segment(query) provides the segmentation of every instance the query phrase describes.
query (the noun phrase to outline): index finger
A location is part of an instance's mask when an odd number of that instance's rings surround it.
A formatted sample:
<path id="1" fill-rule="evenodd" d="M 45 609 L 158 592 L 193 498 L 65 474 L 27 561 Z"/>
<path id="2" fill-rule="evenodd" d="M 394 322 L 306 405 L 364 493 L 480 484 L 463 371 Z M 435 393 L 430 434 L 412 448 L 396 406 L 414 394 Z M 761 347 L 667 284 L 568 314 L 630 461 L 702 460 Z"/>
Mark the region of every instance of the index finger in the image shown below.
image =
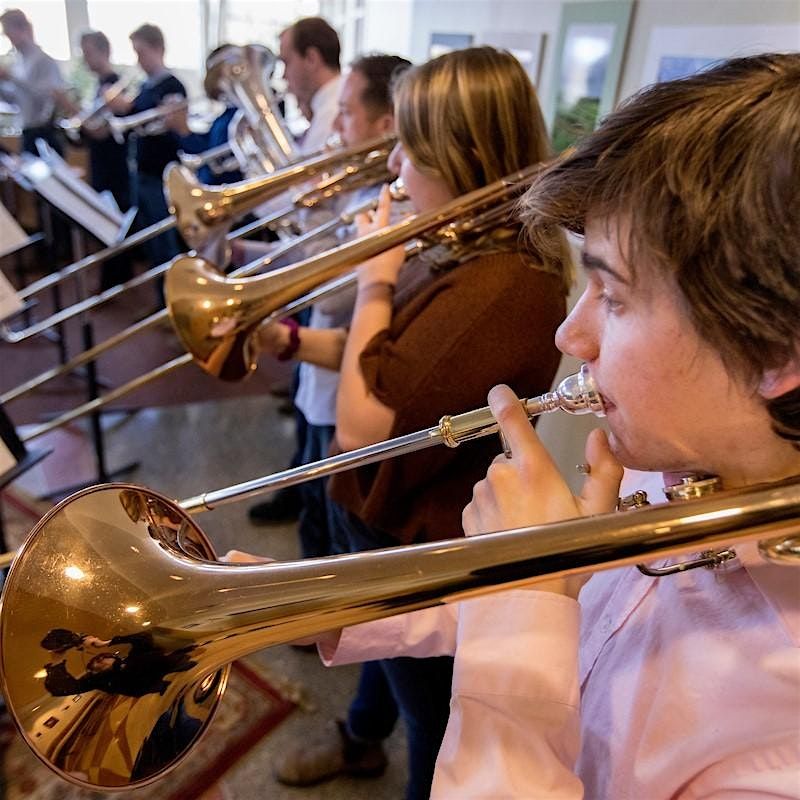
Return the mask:
<path id="1" fill-rule="evenodd" d="M 557 469 L 550 455 L 535 432 L 521 401 L 507 385 L 498 385 L 491 389 L 488 396 L 489 406 L 493 415 L 497 421 L 506 443 L 512 454 L 512 459 L 538 471 Z"/>
<path id="2" fill-rule="evenodd" d="M 391 196 L 390 189 L 388 184 L 384 184 L 381 189 L 377 208 L 375 214 L 375 220 L 378 227 L 386 227 L 389 223 L 391 208 Z"/>

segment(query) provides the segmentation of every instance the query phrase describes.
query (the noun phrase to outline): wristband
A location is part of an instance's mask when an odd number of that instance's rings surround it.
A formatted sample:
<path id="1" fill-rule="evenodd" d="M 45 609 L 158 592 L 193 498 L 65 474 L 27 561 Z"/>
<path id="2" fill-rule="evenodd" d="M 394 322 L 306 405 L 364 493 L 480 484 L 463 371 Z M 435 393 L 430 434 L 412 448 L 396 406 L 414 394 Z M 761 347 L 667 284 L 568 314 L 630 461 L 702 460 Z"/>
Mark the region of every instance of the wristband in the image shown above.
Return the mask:
<path id="1" fill-rule="evenodd" d="M 300 345 L 299 330 L 299 325 L 295 319 L 288 317 L 281 320 L 281 323 L 289 328 L 289 342 L 287 346 L 276 358 L 280 361 L 287 361 L 293 358 L 297 351 Z"/>
<path id="2" fill-rule="evenodd" d="M 389 281 L 374 281 L 357 287 L 359 291 L 371 289 L 375 287 L 383 287 L 389 290 L 389 294 L 394 294 L 396 288 L 395 284 Z"/>

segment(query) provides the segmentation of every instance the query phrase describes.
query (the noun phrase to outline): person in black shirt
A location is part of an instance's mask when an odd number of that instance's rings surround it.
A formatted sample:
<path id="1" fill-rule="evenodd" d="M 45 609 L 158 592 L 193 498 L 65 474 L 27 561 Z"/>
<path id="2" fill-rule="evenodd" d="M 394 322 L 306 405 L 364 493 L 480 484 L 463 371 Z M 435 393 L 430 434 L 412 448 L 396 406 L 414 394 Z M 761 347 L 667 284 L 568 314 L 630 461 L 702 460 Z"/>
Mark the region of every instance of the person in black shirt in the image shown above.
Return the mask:
<path id="1" fill-rule="evenodd" d="M 166 98 L 186 98 L 186 91 L 181 81 L 168 70 L 164 63 L 165 44 L 161 29 L 151 24 L 144 24 L 131 33 L 130 38 L 140 66 L 148 77 L 133 100 L 119 96 L 110 103 L 110 109 L 117 115 L 124 116 L 155 108 L 163 104 Z M 154 223 L 169 215 L 163 189 L 163 172 L 167 164 L 177 160 L 179 138 L 172 130 L 156 135 L 140 135 L 136 137 L 136 152 L 137 168 L 133 186 L 133 198 L 139 208 L 139 218 L 143 227 Z M 179 240 L 175 230 L 170 230 L 149 241 L 147 247 L 153 265 L 164 263 L 180 252 Z M 159 303 L 162 303 L 161 286 L 159 286 Z"/>
<path id="2" fill-rule="evenodd" d="M 126 212 L 130 207 L 130 179 L 127 158 L 127 145 L 116 141 L 105 126 L 86 125 L 81 130 L 82 140 L 88 147 L 91 186 L 98 192 L 110 191 L 121 211 Z M 82 34 L 80 41 L 84 63 L 98 78 L 95 103 L 102 103 L 105 92 L 120 80 L 110 61 L 110 44 L 105 34 L 99 31 L 88 31 Z M 100 289 L 104 290 L 129 279 L 132 275 L 131 261 L 127 255 L 121 255 L 103 263 Z"/>

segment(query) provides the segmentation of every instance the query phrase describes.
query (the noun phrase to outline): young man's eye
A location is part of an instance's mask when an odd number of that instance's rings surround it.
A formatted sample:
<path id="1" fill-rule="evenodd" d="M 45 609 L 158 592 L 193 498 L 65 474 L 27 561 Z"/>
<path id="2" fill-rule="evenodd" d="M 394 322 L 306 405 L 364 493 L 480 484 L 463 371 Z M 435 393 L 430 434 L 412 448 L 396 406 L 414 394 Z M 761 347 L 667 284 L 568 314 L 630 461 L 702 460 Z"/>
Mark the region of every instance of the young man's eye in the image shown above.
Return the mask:
<path id="1" fill-rule="evenodd" d="M 606 290 L 602 290 L 600 297 L 601 301 L 606 307 L 609 311 L 613 311 L 617 310 L 621 307 L 622 303 L 611 295 L 606 291 Z"/>

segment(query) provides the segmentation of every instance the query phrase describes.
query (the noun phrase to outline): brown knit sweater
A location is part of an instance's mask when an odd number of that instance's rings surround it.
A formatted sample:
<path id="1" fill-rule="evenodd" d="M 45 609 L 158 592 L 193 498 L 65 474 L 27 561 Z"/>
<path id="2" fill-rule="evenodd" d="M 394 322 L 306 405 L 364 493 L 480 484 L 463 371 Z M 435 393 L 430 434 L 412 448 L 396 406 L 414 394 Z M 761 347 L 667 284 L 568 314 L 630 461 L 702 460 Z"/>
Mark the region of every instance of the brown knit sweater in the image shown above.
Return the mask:
<path id="1" fill-rule="evenodd" d="M 553 336 L 565 313 L 565 299 L 560 278 L 529 266 L 515 253 L 500 253 L 476 258 L 423 282 L 411 299 L 394 312 L 390 328 L 376 335 L 361 354 L 360 365 L 372 394 L 396 412 L 392 438 L 435 425 L 444 414 L 456 414 L 486 405 L 487 391 L 495 384 L 506 383 L 522 397 L 548 392 L 560 360 Z M 461 536 L 461 512 L 471 497 L 473 485 L 483 477 L 490 462 L 500 450 L 498 437 L 490 436 L 451 449 L 439 446 L 331 476 L 329 496 L 368 524 L 406 544 Z M 429 270 L 423 263 L 414 263 L 413 270 Z"/>

